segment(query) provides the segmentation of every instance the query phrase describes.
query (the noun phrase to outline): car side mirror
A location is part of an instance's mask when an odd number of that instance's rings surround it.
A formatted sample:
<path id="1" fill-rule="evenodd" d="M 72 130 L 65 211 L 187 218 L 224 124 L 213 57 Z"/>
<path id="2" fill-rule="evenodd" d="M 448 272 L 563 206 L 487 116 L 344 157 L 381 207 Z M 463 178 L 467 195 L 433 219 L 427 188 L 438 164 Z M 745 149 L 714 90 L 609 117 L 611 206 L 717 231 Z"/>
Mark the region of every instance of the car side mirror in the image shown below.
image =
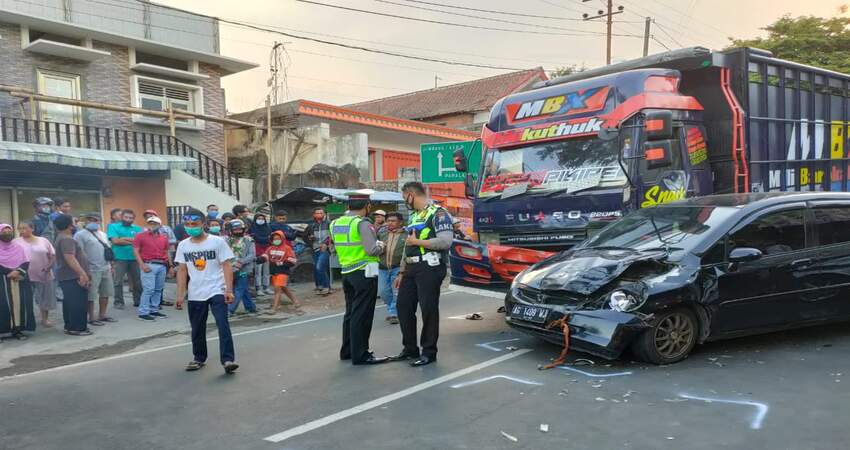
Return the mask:
<path id="1" fill-rule="evenodd" d="M 649 141 L 668 140 L 673 138 L 673 118 L 672 111 L 666 110 L 647 112 L 644 124 L 646 140 Z"/>
<path id="2" fill-rule="evenodd" d="M 465 194 L 466 198 L 470 199 L 474 198 L 476 193 L 475 190 L 475 182 L 473 174 L 467 174 L 465 178 L 464 183 Z"/>
<path id="3" fill-rule="evenodd" d="M 464 153 L 463 149 L 459 149 L 454 151 L 453 156 L 455 170 L 460 173 L 464 173 L 468 171 L 468 162 L 465 154 Z"/>
<path id="4" fill-rule="evenodd" d="M 754 261 L 759 259 L 764 255 L 759 249 L 747 247 L 740 247 L 734 249 L 730 252 L 729 259 L 729 263 L 740 263 Z"/>
<path id="5" fill-rule="evenodd" d="M 648 141 L 644 143 L 644 157 L 646 161 L 648 169 L 666 168 L 672 165 L 672 161 L 673 141 L 669 140 L 664 140 L 662 141 Z"/>

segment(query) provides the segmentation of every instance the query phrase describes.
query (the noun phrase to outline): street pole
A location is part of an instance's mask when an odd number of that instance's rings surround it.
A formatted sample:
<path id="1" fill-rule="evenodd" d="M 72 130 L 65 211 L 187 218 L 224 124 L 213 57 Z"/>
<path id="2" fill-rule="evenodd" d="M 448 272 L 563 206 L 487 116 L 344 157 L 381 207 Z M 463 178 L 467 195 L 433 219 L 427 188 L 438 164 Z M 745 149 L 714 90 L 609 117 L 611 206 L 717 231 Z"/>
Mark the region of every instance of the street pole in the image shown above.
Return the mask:
<path id="1" fill-rule="evenodd" d="M 613 17 L 612 13 L 613 7 L 613 0 L 607 0 L 607 27 L 606 40 L 607 38 L 606 47 L 606 65 L 610 65 L 612 57 L 612 33 Z"/>
<path id="2" fill-rule="evenodd" d="M 267 157 L 267 181 L 268 201 L 273 201 L 272 186 L 272 175 L 273 169 L 271 153 L 272 155 L 272 131 L 271 108 L 271 95 L 268 95 L 266 101 L 266 121 L 267 121 L 265 149 Z"/>
<path id="3" fill-rule="evenodd" d="M 582 15 L 584 21 L 606 17 L 606 64 L 610 66 L 612 59 L 612 42 L 613 20 L 613 15 L 624 13 L 624 6 L 618 6 L 616 11 L 614 11 L 614 7 L 613 0 L 607 0 L 606 4 L 607 8 L 607 12 L 600 9 L 595 16 L 590 16 L 586 13 Z M 582 0 L 582 2 L 587 2 L 591 0 Z"/>
<path id="4" fill-rule="evenodd" d="M 652 21 L 651 17 L 646 17 L 645 28 L 644 40 L 643 47 L 643 55 L 644 57 L 648 56 L 649 46 L 650 35 L 651 21 Z"/>

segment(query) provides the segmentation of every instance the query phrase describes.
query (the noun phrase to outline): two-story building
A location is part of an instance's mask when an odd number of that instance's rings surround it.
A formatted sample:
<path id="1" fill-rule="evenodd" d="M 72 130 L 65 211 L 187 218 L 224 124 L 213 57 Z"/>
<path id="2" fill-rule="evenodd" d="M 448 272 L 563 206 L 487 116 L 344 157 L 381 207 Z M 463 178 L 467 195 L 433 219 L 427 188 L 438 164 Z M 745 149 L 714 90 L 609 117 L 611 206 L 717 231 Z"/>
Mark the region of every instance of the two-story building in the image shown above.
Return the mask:
<path id="1" fill-rule="evenodd" d="M 107 211 L 113 207 L 165 210 L 167 206 L 222 204 L 223 208 L 240 200 L 239 179 L 227 170 L 223 124 L 184 115 L 171 123 L 166 119 L 93 107 L 89 104 L 102 104 L 159 111 L 182 110 L 221 118 L 225 117 L 225 97 L 220 78 L 258 65 L 222 55 L 219 48 L 219 25 L 215 19 L 143 1 L 129 0 L 0 0 L 0 156 L 0 221 L 16 221 L 32 216 L 31 200 L 39 196 L 61 196 L 72 199 L 76 210 Z M 63 104 L 40 100 L 40 95 L 72 100 Z"/>

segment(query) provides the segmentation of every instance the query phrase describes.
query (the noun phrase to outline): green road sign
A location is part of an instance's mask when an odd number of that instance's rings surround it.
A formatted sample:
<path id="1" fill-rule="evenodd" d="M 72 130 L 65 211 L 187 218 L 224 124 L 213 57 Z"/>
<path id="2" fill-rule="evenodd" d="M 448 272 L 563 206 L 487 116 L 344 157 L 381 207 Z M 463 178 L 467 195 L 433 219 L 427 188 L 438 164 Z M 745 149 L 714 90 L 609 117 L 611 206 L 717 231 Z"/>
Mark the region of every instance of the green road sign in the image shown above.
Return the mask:
<path id="1" fill-rule="evenodd" d="M 420 166 L 422 183 L 434 183 L 463 182 L 466 175 L 455 170 L 454 163 L 454 152 L 460 148 L 467 157 L 469 173 L 476 174 L 481 163 L 481 144 L 480 140 L 473 141 L 451 142 L 428 144 L 421 144 Z"/>

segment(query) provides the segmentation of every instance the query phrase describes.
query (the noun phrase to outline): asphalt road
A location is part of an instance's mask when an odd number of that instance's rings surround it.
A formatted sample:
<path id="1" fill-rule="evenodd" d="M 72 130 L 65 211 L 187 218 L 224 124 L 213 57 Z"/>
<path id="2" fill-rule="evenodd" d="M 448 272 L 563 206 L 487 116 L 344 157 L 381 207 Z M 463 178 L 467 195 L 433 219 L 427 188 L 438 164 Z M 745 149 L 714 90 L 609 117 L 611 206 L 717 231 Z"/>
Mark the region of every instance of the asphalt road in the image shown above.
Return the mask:
<path id="1" fill-rule="evenodd" d="M 439 363 L 416 370 L 403 363 L 358 368 L 337 359 L 341 316 L 305 316 L 288 323 L 245 331 L 236 338 L 237 359 L 242 366 L 236 375 L 226 376 L 217 365 L 217 342 L 211 342 L 211 365 L 196 373 L 182 371 L 191 354 L 187 344 L 0 380 L 0 449 L 401 449 L 575 448 L 580 449 L 708 449 L 729 448 L 828 449 L 845 448 L 849 440 L 850 384 L 850 331 L 846 325 L 781 333 L 702 346 L 691 358 L 674 366 L 657 367 L 622 361 L 539 371 L 536 367 L 558 355 L 558 348 L 507 330 L 496 310 L 498 300 L 456 291 L 443 295 Z M 376 352 L 391 354 L 401 350 L 398 327 L 383 323 L 383 310 L 378 309 L 371 343 Z M 448 319 L 475 311 L 483 312 L 485 320 Z"/>

